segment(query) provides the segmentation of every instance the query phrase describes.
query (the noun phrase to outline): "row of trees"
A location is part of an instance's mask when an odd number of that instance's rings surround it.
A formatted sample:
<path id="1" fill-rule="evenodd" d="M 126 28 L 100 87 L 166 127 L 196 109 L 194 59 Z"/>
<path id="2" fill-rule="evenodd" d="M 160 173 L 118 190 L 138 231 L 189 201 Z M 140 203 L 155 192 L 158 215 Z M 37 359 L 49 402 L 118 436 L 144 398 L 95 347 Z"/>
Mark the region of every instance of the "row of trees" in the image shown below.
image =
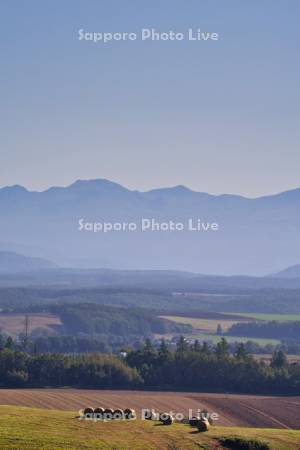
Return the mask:
<path id="1" fill-rule="evenodd" d="M 97 387 L 101 388 L 116 387 L 127 387 L 140 385 L 142 380 L 136 369 L 130 367 L 114 355 L 98 354 L 71 355 L 47 354 L 30 354 L 5 348 L 0 351 L 0 383 L 1 387 L 26 387 L 30 386 L 39 387 L 53 386 L 54 387 L 62 386 Z"/>
<path id="2" fill-rule="evenodd" d="M 31 386 L 71 386 L 113 388 L 136 387 L 176 389 L 187 389 L 219 391 L 231 391 L 253 393 L 300 394 L 300 364 L 289 364 L 283 351 L 276 351 L 273 355 L 271 364 L 256 361 L 247 351 L 243 344 L 238 345 L 234 354 L 230 354 L 228 344 L 224 338 L 213 348 L 195 341 L 192 345 L 187 344 L 184 338 L 179 338 L 176 349 L 170 350 L 163 340 L 159 348 L 154 348 L 149 340 L 139 350 L 127 349 L 127 357 L 123 359 L 113 355 L 94 353 L 71 355 L 43 353 L 26 353 L 10 346 L 11 342 L 6 342 L 0 350 L 0 383 L 2 387 Z"/>
<path id="3" fill-rule="evenodd" d="M 242 336 L 262 338 L 287 339 L 292 340 L 296 340 L 300 341 L 300 321 L 288 321 L 284 322 L 274 321 L 261 321 L 257 322 L 243 322 L 237 323 L 232 325 L 226 334 L 233 336 Z"/>
<path id="4" fill-rule="evenodd" d="M 254 393 L 269 393 L 280 394 L 300 393 L 300 364 L 289 364 L 283 351 L 279 350 L 275 351 L 270 364 L 255 360 L 247 351 L 244 345 L 239 343 L 234 354 L 230 354 L 228 342 L 223 338 L 215 347 L 211 348 L 205 343 L 201 345 L 198 341 L 191 345 L 187 344 L 184 338 L 180 338 L 175 351 L 171 351 L 164 342 L 156 350 L 148 340 L 143 348 L 129 353 L 127 359 L 129 365 L 136 368 L 147 386 L 163 386 L 171 388 L 184 388 L 201 390 L 230 391 Z"/>

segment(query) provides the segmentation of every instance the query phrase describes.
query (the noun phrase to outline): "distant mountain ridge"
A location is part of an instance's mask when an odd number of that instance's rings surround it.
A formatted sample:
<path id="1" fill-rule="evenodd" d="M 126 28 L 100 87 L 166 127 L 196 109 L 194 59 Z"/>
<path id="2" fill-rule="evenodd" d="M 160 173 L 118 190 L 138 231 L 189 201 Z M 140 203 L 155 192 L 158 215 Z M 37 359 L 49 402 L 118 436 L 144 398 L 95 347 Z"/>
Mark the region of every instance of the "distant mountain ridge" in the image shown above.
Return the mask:
<path id="1" fill-rule="evenodd" d="M 279 278 L 300 278 L 300 264 L 296 264 L 283 270 L 273 275 Z"/>
<path id="2" fill-rule="evenodd" d="M 111 192 L 112 190 L 133 193 L 138 193 L 144 195 L 158 193 L 178 193 L 195 194 L 209 197 L 218 198 L 230 197 L 233 198 L 251 201 L 274 199 L 283 199 L 288 197 L 300 199 L 300 187 L 293 189 L 281 192 L 275 194 L 271 194 L 259 197 L 249 197 L 237 194 L 230 194 L 226 193 L 220 194 L 210 194 L 206 192 L 193 190 L 184 185 L 177 185 L 169 187 L 156 188 L 144 191 L 132 190 L 123 186 L 116 182 L 103 178 L 98 178 L 96 179 L 79 179 L 66 186 L 53 186 L 41 191 L 30 190 L 23 186 L 17 184 L 8 186 L 0 187 L 0 193 L 19 193 L 44 194 L 56 191 L 72 190 L 72 191 L 85 189 L 88 190 L 106 190 Z"/>
<path id="3" fill-rule="evenodd" d="M 46 269 L 53 269 L 58 267 L 57 265 L 46 259 L 28 256 L 23 255 L 12 252 L 0 250 L 0 273 L 8 273 L 29 272 Z"/>
<path id="4" fill-rule="evenodd" d="M 0 188 L 0 225 L 1 241 L 14 243 L 13 250 L 22 253 L 21 248 L 37 248 L 35 255 L 54 261 L 60 265 L 72 267 L 106 267 L 128 269 L 168 269 L 225 275 L 238 274 L 261 275 L 278 272 L 280 267 L 291 266 L 300 259 L 300 188 L 260 198 L 248 198 L 232 194 L 214 195 L 203 192 L 197 192 L 181 185 L 142 192 L 128 189 L 115 182 L 103 179 L 90 180 L 79 180 L 66 187 L 52 187 L 42 192 L 30 191 L 18 185 Z M 176 221 L 186 223 L 189 218 L 219 224 L 219 232 L 193 232 L 187 231 L 125 232 L 97 233 L 78 231 L 79 218 L 87 222 L 139 222 L 142 218 L 152 218 L 157 221 Z"/>

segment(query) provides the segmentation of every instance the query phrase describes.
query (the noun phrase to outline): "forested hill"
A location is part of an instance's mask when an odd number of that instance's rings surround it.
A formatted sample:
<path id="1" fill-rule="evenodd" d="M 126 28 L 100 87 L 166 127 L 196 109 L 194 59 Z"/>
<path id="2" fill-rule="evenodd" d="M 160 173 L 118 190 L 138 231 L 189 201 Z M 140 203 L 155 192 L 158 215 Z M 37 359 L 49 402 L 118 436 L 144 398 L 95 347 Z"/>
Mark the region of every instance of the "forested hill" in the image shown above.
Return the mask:
<path id="1" fill-rule="evenodd" d="M 191 330 L 191 326 L 178 324 L 158 317 L 146 310 L 136 309 L 133 308 L 129 309 L 86 303 L 72 304 L 54 305 L 49 308 L 50 311 L 59 316 L 63 324 L 63 333 L 73 335 L 79 334 L 98 335 L 129 337 L 136 336 L 139 338 L 149 336 L 153 334 L 164 334 L 170 332 L 186 332 Z"/>

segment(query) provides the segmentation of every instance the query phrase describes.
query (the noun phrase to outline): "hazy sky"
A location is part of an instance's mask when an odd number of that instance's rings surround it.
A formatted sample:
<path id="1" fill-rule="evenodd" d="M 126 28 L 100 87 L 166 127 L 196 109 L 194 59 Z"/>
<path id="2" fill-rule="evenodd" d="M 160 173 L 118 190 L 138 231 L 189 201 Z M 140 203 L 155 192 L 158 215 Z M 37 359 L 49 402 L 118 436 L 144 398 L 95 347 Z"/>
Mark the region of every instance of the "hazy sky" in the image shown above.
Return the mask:
<path id="1" fill-rule="evenodd" d="M 79 178 L 107 178 L 140 190 L 169 185 L 184 184 L 196 190 L 214 193 L 237 193 L 252 196 L 277 192 L 300 186 L 300 89 L 299 84 L 300 0 L 254 0 L 248 1 L 224 0 L 150 0 L 80 0 L 1 0 L 1 21 L 0 121 L 2 130 L 0 136 L 0 185 L 22 184 L 31 189 L 44 189 L 51 185 L 67 185 Z M 143 28 L 155 28 L 161 31 L 185 32 L 190 28 L 220 33 L 218 42 L 192 42 L 187 40 L 170 42 L 132 41 L 97 44 L 78 40 L 78 30 L 97 32 L 138 32 Z"/>

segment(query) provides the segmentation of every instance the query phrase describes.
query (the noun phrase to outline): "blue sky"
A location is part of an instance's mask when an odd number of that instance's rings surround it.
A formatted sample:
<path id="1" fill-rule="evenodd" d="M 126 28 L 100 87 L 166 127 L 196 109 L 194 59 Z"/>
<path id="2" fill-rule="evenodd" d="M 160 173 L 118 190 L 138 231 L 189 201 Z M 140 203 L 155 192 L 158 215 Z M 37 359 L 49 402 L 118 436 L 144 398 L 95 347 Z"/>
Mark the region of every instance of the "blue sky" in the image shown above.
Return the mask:
<path id="1" fill-rule="evenodd" d="M 42 190 L 51 185 L 67 185 L 79 178 L 108 178 L 134 189 L 146 190 L 154 187 L 184 184 L 196 190 L 214 193 L 237 193 L 249 196 L 256 196 L 299 187 L 300 152 L 299 148 L 300 90 L 299 86 L 300 4 L 299 0 L 253 0 L 249 2 L 234 0 L 147 1 L 101 0 L 22 1 L 6 0 L 1 2 L 1 63 L 0 81 L 1 91 L 0 118 L 3 129 L 0 139 L 0 185 L 22 184 L 31 189 Z M 219 33 L 219 42 L 140 42 L 113 42 L 107 45 L 78 41 L 78 30 L 101 32 L 138 32 L 143 28 L 184 32 L 190 27 Z"/>

